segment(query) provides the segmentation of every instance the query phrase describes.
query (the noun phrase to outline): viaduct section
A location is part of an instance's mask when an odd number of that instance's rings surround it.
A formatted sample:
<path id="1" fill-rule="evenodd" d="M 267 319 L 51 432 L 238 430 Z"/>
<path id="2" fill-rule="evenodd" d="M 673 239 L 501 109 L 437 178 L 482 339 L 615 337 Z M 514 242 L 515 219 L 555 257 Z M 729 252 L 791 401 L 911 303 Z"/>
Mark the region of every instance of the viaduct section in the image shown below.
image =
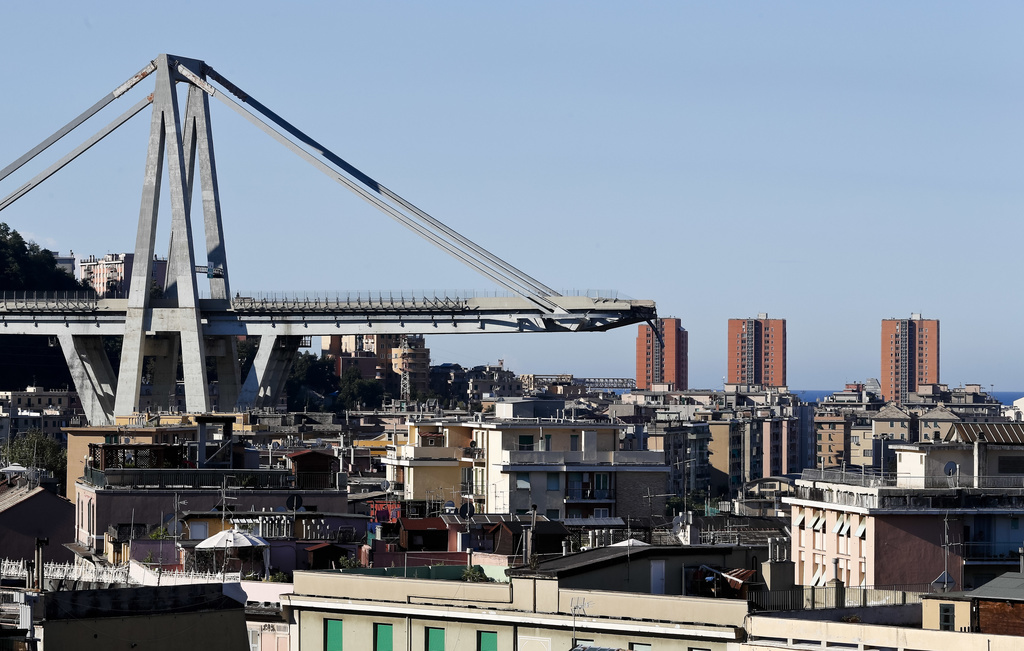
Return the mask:
<path id="1" fill-rule="evenodd" d="M 0 298 L 0 334 L 45 335 L 58 340 L 91 425 L 112 424 L 115 416 L 138 412 L 145 358 L 153 359 L 152 392 L 154 405 L 168 409 L 175 392 L 181 363 L 187 412 L 211 411 L 206 358 L 215 359 L 220 408 L 272 407 L 278 400 L 303 337 L 351 334 L 425 334 L 507 332 L 580 332 L 605 330 L 656 319 L 655 302 L 595 294 L 562 295 L 460 235 L 346 162 L 247 94 L 202 61 L 162 54 L 122 85 L 0 172 L 0 182 L 149 76 L 155 79 L 155 91 L 1 201 L 1 212 L 151 104 L 151 129 L 128 299 L 100 299 L 93 295 L 3 294 Z M 416 296 L 379 293 L 303 299 L 272 299 L 232 296 L 211 129 L 210 98 L 218 100 L 318 169 L 421 237 L 501 286 L 500 296 Z M 156 242 L 161 185 L 166 178 L 170 207 L 170 239 L 165 291 L 161 298 L 151 297 L 150 282 Z M 192 190 L 200 192 L 205 238 L 205 265 L 197 265 L 192 223 Z M 240 377 L 236 346 L 238 336 L 260 337 L 255 362 L 247 378 Z M 104 336 L 122 336 L 121 365 L 116 374 L 101 342 Z M 197 272 L 209 277 L 210 299 L 199 298 Z M 180 109 L 176 84 L 187 86 L 184 112 Z"/>

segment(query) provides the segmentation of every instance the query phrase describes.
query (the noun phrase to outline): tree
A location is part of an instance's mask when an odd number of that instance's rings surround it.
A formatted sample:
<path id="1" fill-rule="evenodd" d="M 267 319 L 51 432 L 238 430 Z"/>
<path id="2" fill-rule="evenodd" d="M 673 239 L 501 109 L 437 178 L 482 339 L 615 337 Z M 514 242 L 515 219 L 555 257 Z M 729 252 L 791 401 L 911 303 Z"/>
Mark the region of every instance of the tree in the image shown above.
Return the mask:
<path id="1" fill-rule="evenodd" d="M 293 364 L 291 373 L 286 383 L 288 406 L 289 411 L 322 410 L 324 406 L 324 397 L 335 392 L 337 388 L 338 379 L 334 372 L 334 365 L 330 360 L 322 358 L 312 353 L 304 352 L 299 354 Z"/>
<path id="2" fill-rule="evenodd" d="M 86 287 L 77 281 L 64 269 L 57 266 L 53 253 L 32 242 L 26 242 L 22 236 L 5 223 L 0 223 L 0 289 L 7 291 L 86 291 Z"/>
<path id="3" fill-rule="evenodd" d="M 9 450 L 9 463 L 18 463 L 26 467 L 35 467 L 49 470 L 59 482 L 66 476 L 67 460 L 67 450 L 65 445 L 49 437 L 39 430 L 32 430 L 20 435 L 12 434 L 12 439 Z"/>
<path id="4" fill-rule="evenodd" d="M 353 410 L 362 408 L 373 409 L 381 406 L 384 395 L 384 388 L 382 382 L 375 380 L 368 380 L 363 378 L 358 368 L 353 366 L 345 370 L 339 382 L 336 405 L 336 409 Z"/>
<path id="5" fill-rule="evenodd" d="M 87 287 L 79 283 L 62 268 L 58 267 L 52 253 L 32 242 L 26 242 L 22 236 L 5 223 L 0 223 L 0 291 L 30 291 L 44 292 L 67 291 L 87 291 Z M 71 377 L 60 347 L 51 345 L 47 337 L 27 335 L 7 335 L 0 338 L 0 368 L 4 371 L 0 376 L 0 390 L 19 390 L 30 385 L 44 386 L 50 388 L 70 385 Z"/>

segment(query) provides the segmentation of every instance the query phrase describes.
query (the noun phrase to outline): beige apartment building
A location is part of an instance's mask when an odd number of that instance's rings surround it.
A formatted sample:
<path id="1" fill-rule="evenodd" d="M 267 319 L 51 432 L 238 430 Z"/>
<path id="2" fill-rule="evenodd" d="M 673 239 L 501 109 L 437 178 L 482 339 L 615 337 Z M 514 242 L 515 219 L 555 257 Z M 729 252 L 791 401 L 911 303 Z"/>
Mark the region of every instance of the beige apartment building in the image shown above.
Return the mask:
<path id="1" fill-rule="evenodd" d="M 796 584 L 822 587 L 833 575 L 833 559 L 838 560 L 839 578 L 851 587 L 899 584 L 931 584 L 948 572 L 946 581 L 959 588 L 976 586 L 1016 567 L 1017 551 L 1021 544 L 1020 521 L 1024 506 L 1024 423 L 974 423 L 955 425 L 944 441 L 891 444 L 896 473 L 875 473 L 860 469 L 805 470 L 802 479 L 796 482 L 796 495 L 782 499 L 792 507 L 792 558 L 796 568 Z"/>
<path id="2" fill-rule="evenodd" d="M 497 420 L 426 419 L 409 423 L 408 441 L 389 447 L 385 463 L 388 481 L 408 505 L 410 515 L 430 515 L 450 501 L 456 507 L 471 501 L 478 512 L 524 514 L 536 507 L 538 513 L 553 519 L 663 514 L 668 470 L 663 451 L 620 449 L 626 426 L 566 419 L 535 419 Z"/>

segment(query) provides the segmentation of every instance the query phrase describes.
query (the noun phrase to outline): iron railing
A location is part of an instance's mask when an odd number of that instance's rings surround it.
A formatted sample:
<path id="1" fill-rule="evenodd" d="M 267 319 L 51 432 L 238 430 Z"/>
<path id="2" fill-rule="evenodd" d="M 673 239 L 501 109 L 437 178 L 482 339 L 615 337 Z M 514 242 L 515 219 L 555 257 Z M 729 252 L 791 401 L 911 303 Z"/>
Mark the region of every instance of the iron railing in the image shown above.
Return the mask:
<path id="1" fill-rule="evenodd" d="M 136 469 L 126 468 L 99 470 L 87 466 L 83 478 L 86 482 L 101 488 L 161 488 L 220 489 L 224 487 L 234 490 L 300 489 L 306 490 L 338 489 L 337 473 L 323 472 L 311 472 L 295 473 L 289 470 L 253 469 Z"/>

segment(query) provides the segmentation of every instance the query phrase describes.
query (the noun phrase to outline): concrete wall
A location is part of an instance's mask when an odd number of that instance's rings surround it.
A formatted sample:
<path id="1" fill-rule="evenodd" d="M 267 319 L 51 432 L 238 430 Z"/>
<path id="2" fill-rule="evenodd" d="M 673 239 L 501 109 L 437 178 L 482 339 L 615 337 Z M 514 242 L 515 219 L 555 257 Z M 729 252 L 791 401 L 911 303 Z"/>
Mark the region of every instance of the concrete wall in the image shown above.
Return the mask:
<path id="1" fill-rule="evenodd" d="M 933 649 L 955 649 L 959 651 L 1014 651 L 1020 647 L 1020 637 L 1009 636 L 927 630 L 896 626 L 883 626 L 851 623 L 814 621 L 803 619 L 786 619 L 760 615 L 747 617 L 747 641 L 737 647 L 741 651 L 758 651 L 770 649 L 800 647 L 817 648 L 845 646 L 852 649 L 885 648 L 903 651 Z"/>

